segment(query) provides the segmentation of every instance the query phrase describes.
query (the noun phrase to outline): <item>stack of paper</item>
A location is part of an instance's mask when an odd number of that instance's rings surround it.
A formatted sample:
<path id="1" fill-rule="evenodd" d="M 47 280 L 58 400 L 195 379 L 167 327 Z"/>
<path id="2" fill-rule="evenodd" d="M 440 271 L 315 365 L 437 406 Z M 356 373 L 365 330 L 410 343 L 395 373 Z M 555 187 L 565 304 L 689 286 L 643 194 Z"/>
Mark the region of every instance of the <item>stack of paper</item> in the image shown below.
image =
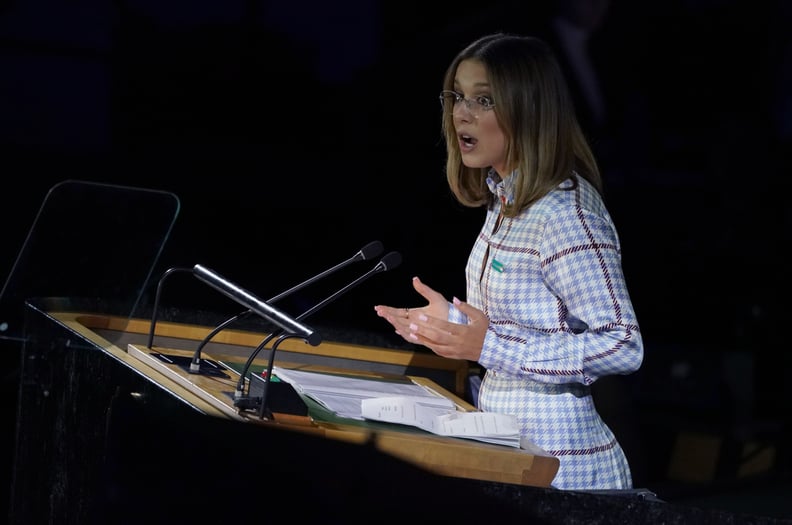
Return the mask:
<path id="1" fill-rule="evenodd" d="M 430 402 L 420 397 L 394 396 L 362 399 L 362 413 L 365 418 L 374 420 L 411 425 L 439 435 L 473 439 L 485 442 L 516 447 L 520 447 L 519 430 L 515 416 L 488 412 L 467 412 L 457 411 L 453 406 L 449 407 Z"/>
<path id="2" fill-rule="evenodd" d="M 515 416 L 484 412 L 466 412 L 458 409 L 453 400 L 421 385 L 408 381 L 386 381 L 274 367 L 274 374 L 281 380 L 288 382 L 301 394 L 309 397 L 339 416 L 356 419 L 367 419 L 413 426 L 438 435 L 464 438 L 514 447 L 522 447 Z"/>
<path id="3" fill-rule="evenodd" d="M 366 399 L 379 397 L 402 396 L 419 397 L 429 403 L 434 403 L 449 410 L 455 410 L 455 405 L 451 400 L 428 388 L 409 381 L 388 381 L 353 377 L 346 375 L 339 375 L 288 369 L 273 367 L 274 375 L 280 379 L 291 384 L 297 392 L 311 398 L 324 407 L 341 417 L 362 419 L 361 402 Z"/>

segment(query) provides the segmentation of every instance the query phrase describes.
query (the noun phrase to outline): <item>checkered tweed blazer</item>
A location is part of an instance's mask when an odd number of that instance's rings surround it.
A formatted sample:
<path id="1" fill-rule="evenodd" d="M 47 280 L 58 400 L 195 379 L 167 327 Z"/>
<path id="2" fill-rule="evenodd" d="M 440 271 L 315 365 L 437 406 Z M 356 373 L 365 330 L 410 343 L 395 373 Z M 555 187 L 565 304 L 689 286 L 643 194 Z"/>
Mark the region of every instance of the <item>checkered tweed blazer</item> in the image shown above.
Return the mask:
<path id="1" fill-rule="evenodd" d="M 619 443 L 596 411 L 588 386 L 598 378 L 610 374 L 630 374 L 639 368 L 643 359 L 643 342 L 622 271 L 619 237 L 601 196 L 589 182 L 582 179 L 574 190 L 569 179 L 515 218 L 505 218 L 496 230 L 501 202 L 495 201 L 475 242 L 466 267 L 467 301 L 487 314 L 490 322 L 479 362 L 487 371 L 480 388 L 477 405 L 482 410 L 516 415 L 524 437 L 560 459 L 560 468 L 552 486 L 571 489 L 615 489 L 632 487 L 630 469 Z M 466 323 L 466 316 L 451 305 L 449 320 Z"/>

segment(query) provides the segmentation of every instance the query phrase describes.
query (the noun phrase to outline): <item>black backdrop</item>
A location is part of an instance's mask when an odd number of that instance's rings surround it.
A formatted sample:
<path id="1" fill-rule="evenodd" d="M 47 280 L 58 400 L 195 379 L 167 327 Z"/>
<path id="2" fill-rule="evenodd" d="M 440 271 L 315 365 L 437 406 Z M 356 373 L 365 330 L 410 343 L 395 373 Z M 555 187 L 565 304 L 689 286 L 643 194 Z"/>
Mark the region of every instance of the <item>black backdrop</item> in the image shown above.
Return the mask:
<path id="1" fill-rule="evenodd" d="M 483 213 L 456 205 L 445 186 L 437 93 L 445 66 L 460 46 L 489 30 L 545 33 L 547 2 L 458 2 L 430 13 L 422 2 L 197 2 L 92 1 L 76 6 L 49 2 L 46 15 L 25 2 L 0 1 L 0 144 L 4 189 L 0 216 L 4 229 L 0 276 L 6 274 L 48 189 L 64 179 L 85 180 L 170 191 L 180 197 L 182 210 L 160 263 L 162 268 L 205 264 L 266 298 L 339 262 L 375 238 L 404 256 L 399 269 L 379 275 L 316 315 L 316 323 L 397 340 L 373 312 L 374 303 L 417 305 L 422 301 L 409 287 L 413 274 L 448 295 L 464 296 L 463 267 Z M 628 395 L 647 420 L 666 412 L 717 419 L 710 432 L 720 436 L 735 424 L 765 422 L 788 430 L 788 415 L 778 410 L 792 401 L 774 371 L 790 367 L 783 325 L 789 314 L 788 283 L 782 252 L 789 240 L 790 109 L 789 9 L 784 2 L 652 2 L 649 6 L 615 1 L 595 42 L 605 59 L 598 63 L 613 117 L 609 128 L 591 132 L 606 177 L 606 197 L 622 237 L 625 269 L 648 349 L 644 369 L 629 383 Z M 166 300 L 198 308 L 236 309 L 200 283 L 181 283 Z M 295 310 L 314 303 L 358 274 L 349 272 L 303 292 Z M 668 453 L 643 469 L 635 462 L 639 483 L 666 479 Z M 663 420 L 664 431 L 675 433 L 679 423 Z M 5 377 L 13 391 L 13 370 Z"/>

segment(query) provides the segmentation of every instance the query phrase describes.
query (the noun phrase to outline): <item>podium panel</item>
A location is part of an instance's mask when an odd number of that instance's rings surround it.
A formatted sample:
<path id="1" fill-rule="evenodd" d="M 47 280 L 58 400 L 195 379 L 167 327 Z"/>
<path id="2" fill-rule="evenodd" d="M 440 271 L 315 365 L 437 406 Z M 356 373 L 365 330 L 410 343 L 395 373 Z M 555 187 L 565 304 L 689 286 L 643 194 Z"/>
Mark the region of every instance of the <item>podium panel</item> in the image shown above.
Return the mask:
<path id="1" fill-rule="evenodd" d="M 374 447 L 385 453 L 442 475 L 546 487 L 550 485 L 558 467 L 558 459 L 540 450 L 530 452 L 512 447 L 495 445 L 464 439 L 438 436 L 403 425 L 361 425 L 360 422 L 335 418 L 328 420 L 279 414 L 271 421 L 262 420 L 255 412 L 241 411 L 234 406 L 232 394 L 240 376 L 231 369 L 220 375 L 189 374 L 183 367 L 160 359 L 159 355 L 190 357 L 208 328 L 201 329 L 195 326 L 172 324 L 165 329 L 172 335 L 169 344 L 177 344 L 177 348 L 128 343 L 126 351 L 98 336 L 90 326 L 110 326 L 121 320 L 134 330 L 141 328 L 137 323 L 122 319 L 65 312 L 49 312 L 53 319 L 92 341 L 109 354 L 117 355 L 143 375 L 196 406 L 205 405 L 207 413 L 232 420 L 260 425 L 273 425 L 280 429 L 320 436 L 329 439 Z M 332 348 L 312 347 L 297 341 L 288 346 L 289 353 L 277 354 L 276 361 L 280 366 L 322 371 L 330 370 L 383 379 L 404 377 L 375 370 L 376 364 L 382 362 L 388 363 L 400 358 L 409 363 L 421 357 L 424 369 L 436 364 L 448 367 L 449 360 L 416 355 L 412 352 L 373 348 L 335 343 Z M 410 376 L 411 381 L 421 384 L 454 401 L 459 410 L 472 411 L 474 407 L 452 392 L 425 377 Z M 226 335 L 227 341 L 245 348 L 247 337 L 257 342 L 267 335 L 237 332 Z M 203 351 L 202 356 L 220 362 L 243 363 L 243 356 L 234 354 L 211 354 Z M 333 354 L 344 365 L 351 359 L 369 364 L 364 371 L 333 367 Z M 302 362 L 296 354 L 315 355 L 318 351 L 330 359 L 318 364 Z M 268 361 L 260 358 L 255 361 L 260 367 Z M 383 354 L 396 354 L 389 359 Z"/>

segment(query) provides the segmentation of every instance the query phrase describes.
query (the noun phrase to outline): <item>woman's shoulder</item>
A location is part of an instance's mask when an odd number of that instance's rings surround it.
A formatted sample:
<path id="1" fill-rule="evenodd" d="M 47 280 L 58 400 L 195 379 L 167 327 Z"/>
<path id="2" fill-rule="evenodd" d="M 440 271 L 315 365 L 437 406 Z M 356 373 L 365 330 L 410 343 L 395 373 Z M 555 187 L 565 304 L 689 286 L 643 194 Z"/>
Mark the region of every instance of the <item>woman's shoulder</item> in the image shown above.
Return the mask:
<path id="1" fill-rule="evenodd" d="M 585 226 L 588 236 L 598 231 L 597 235 L 603 235 L 609 238 L 616 236 L 616 228 L 608 211 L 601 195 L 593 185 L 584 179 L 579 178 L 576 185 L 572 179 L 568 179 L 535 203 L 526 220 L 536 226 L 541 225 L 542 230 L 546 233 L 550 232 L 554 235 L 562 232 L 566 235 L 571 235 Z"/>
<path id="2" fill-rule="evenodd" d="M 568 213 L 581 209 L 597 215 L 607 216 L 608 212 L 601 195 L 591 183 L 582 177 L 578 177 L 574 179 L 571 177 L 565 180 L 536 203 L 544 211 L 551 214 Z"/>

